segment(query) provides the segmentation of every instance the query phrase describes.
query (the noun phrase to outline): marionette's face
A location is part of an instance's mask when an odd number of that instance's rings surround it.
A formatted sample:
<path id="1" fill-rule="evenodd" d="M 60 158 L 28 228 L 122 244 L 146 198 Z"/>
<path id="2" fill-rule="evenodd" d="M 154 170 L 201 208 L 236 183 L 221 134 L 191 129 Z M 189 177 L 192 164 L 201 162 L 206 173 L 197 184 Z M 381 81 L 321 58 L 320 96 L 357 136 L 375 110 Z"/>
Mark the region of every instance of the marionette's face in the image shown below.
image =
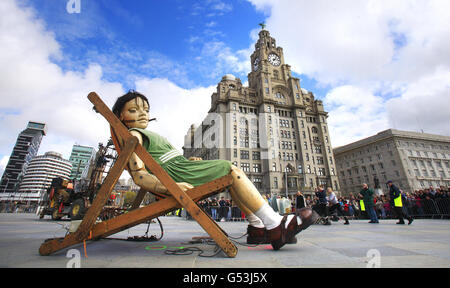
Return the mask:
<path id="1" fill-rule="evenodd" d="M 148 126 L 149 118 L 149 104 L 140 97 L 136 97 L 136 98 L 129 101 L 124 105 L 120 114 L 120 120 L 129 128 L 139 128 L 144 129 Z"/>

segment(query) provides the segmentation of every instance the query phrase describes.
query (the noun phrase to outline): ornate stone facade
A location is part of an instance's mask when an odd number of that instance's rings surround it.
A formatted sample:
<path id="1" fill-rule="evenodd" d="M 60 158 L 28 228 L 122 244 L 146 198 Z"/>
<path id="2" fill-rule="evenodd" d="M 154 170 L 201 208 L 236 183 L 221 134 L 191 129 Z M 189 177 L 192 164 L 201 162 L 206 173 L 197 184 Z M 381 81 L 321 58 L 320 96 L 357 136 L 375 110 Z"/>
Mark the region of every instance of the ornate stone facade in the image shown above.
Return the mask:
<path id="1" fill-rule="evenodd" d="M 367 183 L 371 187 L 375 186 L 374 178 L 378 178 L 382 191 L 387 192 L 385 184 L 390 179 L 403 190 L 409 192 L 434 186 L 450 186 L 450 137 L 445 136 L 388 129 L 372 136 L 344 146 L 338 147 L 334 149 L 341 189 L 344 194 L 357 193 L 361 190 L 362 183 Z"/>
<path id="2" fill-rule="evenodd" d="M 327 114 L 324 110 L 322 101 L 316 100 L 313 93 L 301 88 L 299 79 L 292 76 L 290 66 L 284 62 L 283 48 L 276 46 L 276 40 L 272 38 L 267 30 L 261 30 L 253 53 L 250 58 L 252 70 L 248 75 L 248 87 L 244 86 L 239 78 L 229 75 L 224 76 L 211 97 L 211 107 L 208 115 L 199 127 L 191 126 L 185 138 L 184 153 L 185 157 L 196 156 L 205 159 L 227 159 L 245 172 L 262 194 L 278 194 L 282 196 L 296 193 L 298 189 L 310 194 L 320 184 L 331 187 L 337 191 L 339 187 L 327 123 Z"/>

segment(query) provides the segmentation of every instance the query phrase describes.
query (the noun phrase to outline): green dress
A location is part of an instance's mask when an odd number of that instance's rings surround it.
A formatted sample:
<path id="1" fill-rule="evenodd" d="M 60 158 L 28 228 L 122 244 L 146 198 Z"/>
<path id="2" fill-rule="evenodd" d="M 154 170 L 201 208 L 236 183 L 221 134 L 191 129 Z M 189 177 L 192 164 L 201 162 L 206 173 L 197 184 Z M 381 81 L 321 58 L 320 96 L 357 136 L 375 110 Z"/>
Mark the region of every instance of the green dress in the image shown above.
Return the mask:
<path id="1" fill-rule="evenodd" d="M 194 186 L 198 186 L 229 174 L 231 170 L 231 162 L 224 160 L 213 160 L 191 161 L 187 159 L 172 146 L 167 140 L 167 139 L 155 133 L 148 130 L 136 128 L 132 128 L 130 131 L 134 130 L 140 132 L 143 136 L 143 146 L 160 166 L 164 169 L 175 182 L 185 182 Z"/>

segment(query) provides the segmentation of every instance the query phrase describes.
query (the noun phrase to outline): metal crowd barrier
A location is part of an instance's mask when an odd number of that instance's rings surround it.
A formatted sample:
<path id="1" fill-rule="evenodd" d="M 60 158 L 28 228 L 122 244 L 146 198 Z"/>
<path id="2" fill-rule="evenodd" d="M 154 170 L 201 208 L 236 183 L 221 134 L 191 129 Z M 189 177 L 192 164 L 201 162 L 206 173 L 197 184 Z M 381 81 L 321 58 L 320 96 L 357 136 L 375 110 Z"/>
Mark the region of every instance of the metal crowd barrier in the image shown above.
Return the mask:
<path id="1" fill-rule="evenodd" d="M 404 203 L 403 208 L 404 212 L 414 217 L 419 218 L 430 218 L 434 219 L 435 218 L 446 219 L 450 218 L 450 198 L 438 198 L 436 199 L 409 199 Z"/>
<path id="2" fill-rule="evenodd" d="M 222 206 L 223 207 L 217 206 L 201 206 L 204 211 L 213 219 L 217 221 L 219 221 L 223 219 L 225 219 L 225 221 L 245 221 L 245 216 L 238 207 Z M 185 215 L 184 213 L 186 219 L 191 219 L 190 215 L 186 213 Z"/>

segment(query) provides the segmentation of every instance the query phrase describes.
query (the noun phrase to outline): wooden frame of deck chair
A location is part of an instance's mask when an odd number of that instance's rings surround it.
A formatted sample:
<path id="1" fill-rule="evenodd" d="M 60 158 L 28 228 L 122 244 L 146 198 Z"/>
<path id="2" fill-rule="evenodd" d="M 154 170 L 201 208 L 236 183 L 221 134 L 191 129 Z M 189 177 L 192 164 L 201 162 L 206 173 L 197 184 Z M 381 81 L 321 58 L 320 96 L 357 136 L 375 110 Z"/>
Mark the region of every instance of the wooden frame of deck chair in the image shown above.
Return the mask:
<path id="1" fill-rule="evenodd" d="M 118 145 L 116 136 L 123 141 L 123 145 L 117 149 L 120 154 L 106 177 L 91 206 L 87 211 L 76 231 L 68 234 L 64 238 L 48 239 L 40 246 L 39 253 L 43 255 L 49 255 L 55 252 L 83 242 L 89 240 L 94 240 L 106 237 L 163 215 L 175 209 L 184 208 L 210 236 L 228 257 L 236 257 L 238 248 L 228 239 L 227 235 L 214 220 L 199 207 L 196 202 L 223 191 L 232 184 L 232 178 L 230 174 L 186 191 L 181 190 L 176 183 L 167 173 L 138 142 L 137 138 L 131 135 L 127 129 L 105 104 L 95 92 L 91 92 L 87 97 L 94 105 L 94 110 L 99 113 L 107 120 L 111 127 L 112 135 L 116 145 Z M 97 218 L 106 202 L 114 186 L 125 169 L 133 152 L 143 161 L 145 165 L 159 180 L 168 190 L 171 195 L 142 208 L 138 208 L 147 191 L 141 189 L 133 203 L 131 211 L 100 223 L 96 223 Z"/>

